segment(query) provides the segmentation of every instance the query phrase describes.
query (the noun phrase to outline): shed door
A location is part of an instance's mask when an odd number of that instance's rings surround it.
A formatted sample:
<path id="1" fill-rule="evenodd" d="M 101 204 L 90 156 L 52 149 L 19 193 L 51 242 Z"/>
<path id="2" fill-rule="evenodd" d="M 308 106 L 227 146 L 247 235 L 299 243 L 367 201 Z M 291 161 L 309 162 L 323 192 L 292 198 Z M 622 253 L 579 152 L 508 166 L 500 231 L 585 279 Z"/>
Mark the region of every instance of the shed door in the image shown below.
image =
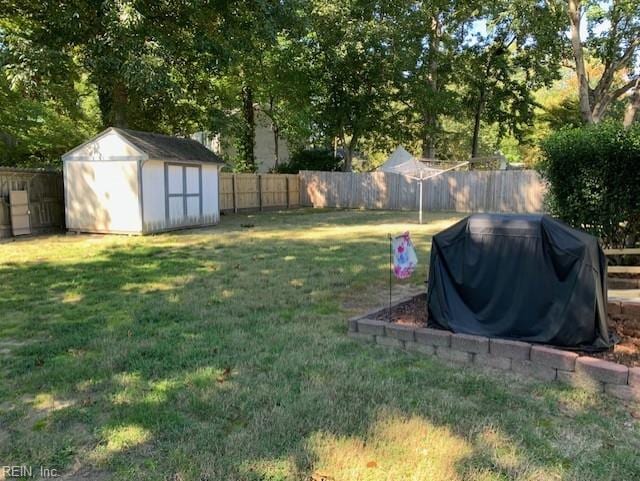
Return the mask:
<path id="1" fill-rule="evenodd" d="M 167 210 L 167 217 L 171 224 L 181 223 L 183 224 L 190 223 L 197 223 L 202 214 L 202 193 L 201 166 L 167 164 L 165 170 L 167 182 L 167 200 L 166 204 Z"/>
<path id="2" fill-rule="evenodd" d="M 10 191 L 9 199 L 10 201 L 10 210 L 12 230 L 14 236 L 31 234 L 30 214 L 28 198 L 28 193 L 25 189 L 21 191 Z"/>

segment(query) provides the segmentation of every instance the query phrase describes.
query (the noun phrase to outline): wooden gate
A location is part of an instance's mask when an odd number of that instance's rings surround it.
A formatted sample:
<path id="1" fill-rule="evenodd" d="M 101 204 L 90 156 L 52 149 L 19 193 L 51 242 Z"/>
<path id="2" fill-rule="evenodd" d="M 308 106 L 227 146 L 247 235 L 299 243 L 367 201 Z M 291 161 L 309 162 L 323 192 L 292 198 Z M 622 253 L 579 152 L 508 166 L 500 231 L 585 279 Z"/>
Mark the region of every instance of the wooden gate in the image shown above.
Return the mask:
<path id="1" fill-rule="evenodd" d="M 0 238 L 12 236 L 12 212 L 10 206 L 10 191 L 26 191 L 28 195 L 28 207 L 31 233 L 36 234 L 64 228 L 64 196 L 63 181 L 61 172 L 44 170 L 0 167 Z"/>

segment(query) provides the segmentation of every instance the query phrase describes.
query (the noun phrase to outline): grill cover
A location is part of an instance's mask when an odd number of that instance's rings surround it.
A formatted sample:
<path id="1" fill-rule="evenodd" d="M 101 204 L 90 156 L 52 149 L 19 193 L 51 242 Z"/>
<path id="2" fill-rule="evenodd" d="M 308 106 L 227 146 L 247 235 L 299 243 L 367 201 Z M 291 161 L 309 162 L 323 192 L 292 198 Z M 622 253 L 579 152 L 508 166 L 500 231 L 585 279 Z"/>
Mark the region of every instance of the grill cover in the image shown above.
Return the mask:
<path id="1" fill-rule="evenodd" d="M 607 328 L 607 269 L 606 258 L 595 237 L 570 227 L 546 215 L 523 215 L 477 214 L 468 217 L 433 237 L 429 272 L 428 293 L 429 321 L 454 332 L 497 337 L 590 350 L 606 349 L 611 345 Z"/>

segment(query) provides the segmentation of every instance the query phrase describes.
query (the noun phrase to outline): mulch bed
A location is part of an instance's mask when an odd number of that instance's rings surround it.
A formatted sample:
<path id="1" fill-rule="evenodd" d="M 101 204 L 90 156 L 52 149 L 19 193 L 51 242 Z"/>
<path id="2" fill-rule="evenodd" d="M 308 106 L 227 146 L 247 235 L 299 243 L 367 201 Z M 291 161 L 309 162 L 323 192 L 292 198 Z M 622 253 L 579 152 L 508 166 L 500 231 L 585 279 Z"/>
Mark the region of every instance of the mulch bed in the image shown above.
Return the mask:
<path id="1" fill-rule="evenodd" d="M 619 337 L 620 342 L 614 346 L 612 350 L 597 353 L 579 352 L 580 355 L 585 355 L 604 359 L 632 367 L 640 366 L 640 321 L 614 316 L 609 319 L 609 329 Z M 415 297 L 409 301 L 391 309 L 391 321 L 399 324 L 423 327 L 427 327 L 427 313 L 426 294 Z M 375 319 L 388 321 L 390 316 L 386 309 L 379 312 Z"/>

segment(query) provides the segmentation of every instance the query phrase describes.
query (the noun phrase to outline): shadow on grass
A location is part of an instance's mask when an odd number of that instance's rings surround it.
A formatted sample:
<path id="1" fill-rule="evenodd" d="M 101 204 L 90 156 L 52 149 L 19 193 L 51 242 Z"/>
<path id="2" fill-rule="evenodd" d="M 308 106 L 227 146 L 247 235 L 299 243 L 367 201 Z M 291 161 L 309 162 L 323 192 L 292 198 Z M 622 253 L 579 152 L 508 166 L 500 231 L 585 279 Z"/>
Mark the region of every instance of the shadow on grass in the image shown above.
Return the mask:
<path id="1" fill-rule="evenodd" d="M 599 397 L 582 397 L 574 391 L 495 379 L 404 354 L 356 344 L 346 338 L 341 301 L 358 296 L 369 298 L 386 279 L 386 238 L 368 229 L 346 229 L 353 220 L 333 213 L 322 218 L 335 229 L 313 226 L 307 217 L 287 217 L 274 231 L 267 227 L 271 213 L 256 217 L 256 230 L 248 231 L 236 225 L 245 217 L 237 216 L 226 229 L 206 230 L 142 239 L 130 245 L 77 254 L 75 262 L 5 263 L 2 268 L 1 337 L 26 341 L 3 360 L 0 396 L 5 401 L 0 417 L 12 443 L 0 443 L 2 462 L 56 466 L 74 476 L 92 478 L 102 472 L 132 479 L 389 479 L 605 479 L 635 479 L 640 471 L 638 426 L 624 427 L 629 415 Z M 31 414 L 45 399 L 66 401 L 35 420 Z M 366 214 L 357 221 L 377 224 L 389 217 Z"/>

